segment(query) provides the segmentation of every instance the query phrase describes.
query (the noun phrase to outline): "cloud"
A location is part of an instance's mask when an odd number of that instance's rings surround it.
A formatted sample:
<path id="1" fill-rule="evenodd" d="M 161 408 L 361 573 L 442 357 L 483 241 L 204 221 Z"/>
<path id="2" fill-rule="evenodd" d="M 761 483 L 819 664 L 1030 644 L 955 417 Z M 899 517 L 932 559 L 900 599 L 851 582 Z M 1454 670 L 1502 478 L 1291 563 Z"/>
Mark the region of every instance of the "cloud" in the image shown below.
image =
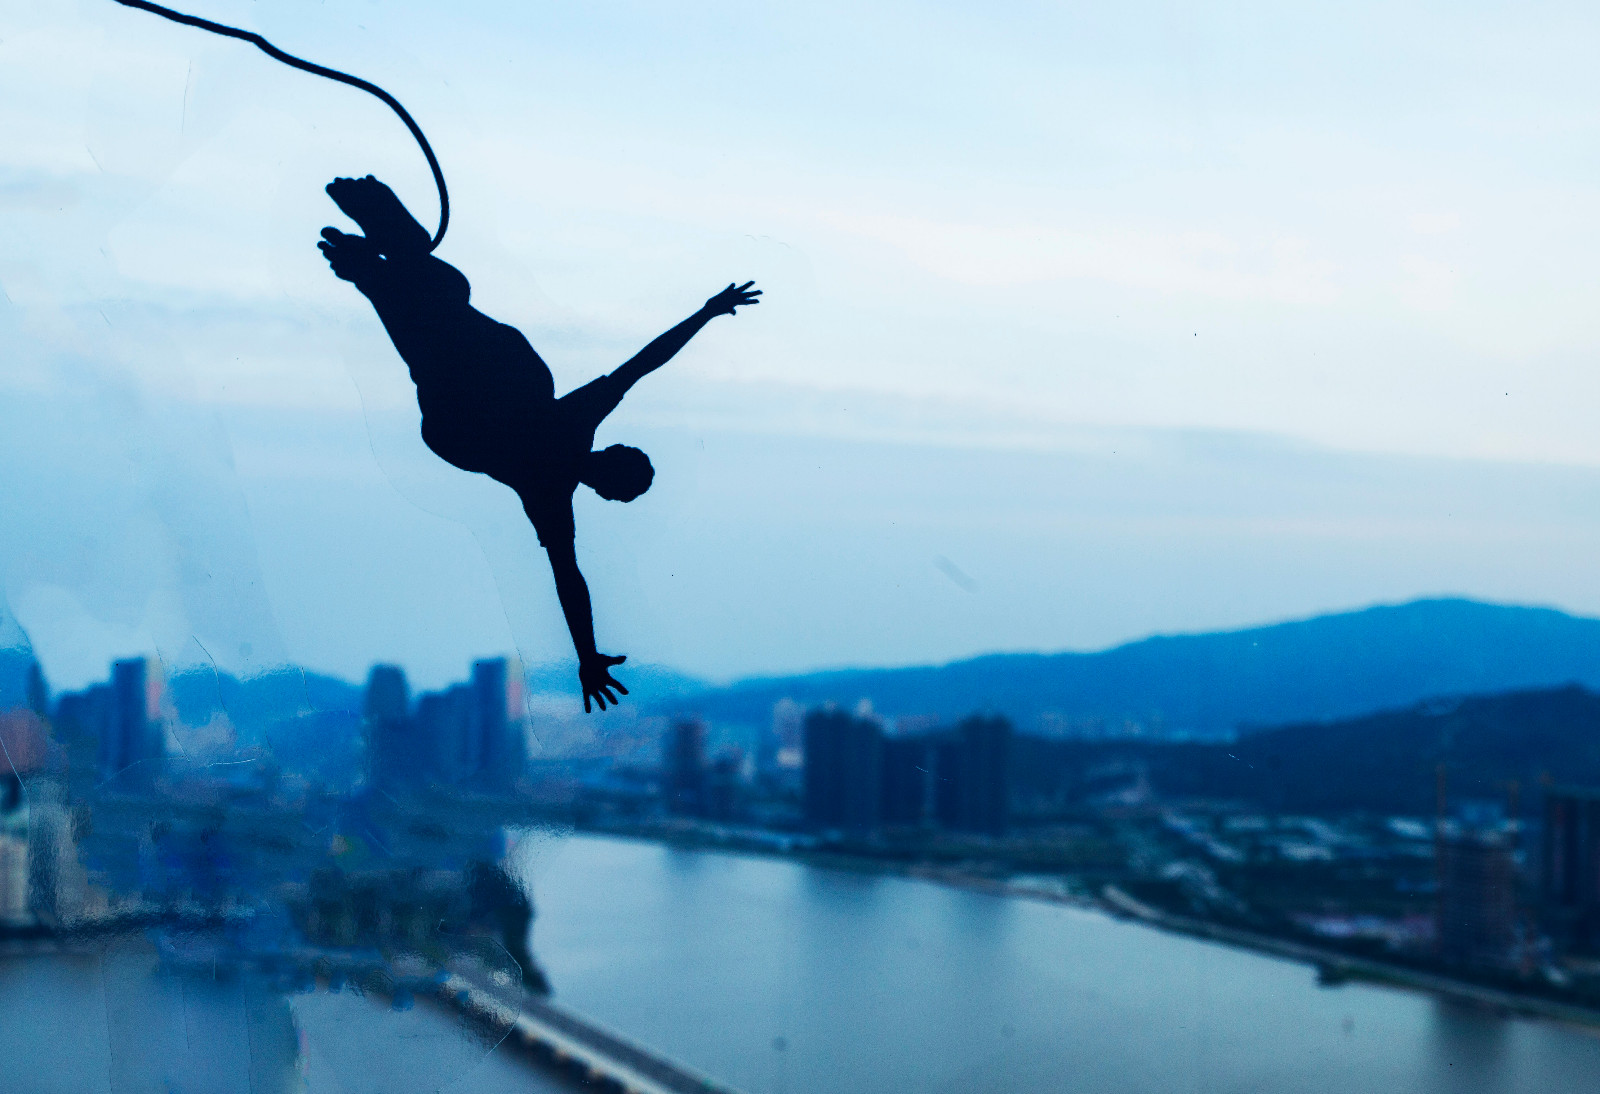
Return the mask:
<path id="1" fill-rule="evenodd" d="M 825 213 L 820 218 L 832 227 L 893 246 L 932 273 L 961 285 L 1008 286 L 1073 279 L 1102 281 L 1121 286 L 1234 301 L 1328 305 L 1338 300 L 1334 262 L 1310 257 L 1306 241 L 1287 237 L 1243 242 L 1223 232 L 1104 226 L 1067 227 L 1048 223 L 1008 226 L 945 222 L 895 216 Z"/>

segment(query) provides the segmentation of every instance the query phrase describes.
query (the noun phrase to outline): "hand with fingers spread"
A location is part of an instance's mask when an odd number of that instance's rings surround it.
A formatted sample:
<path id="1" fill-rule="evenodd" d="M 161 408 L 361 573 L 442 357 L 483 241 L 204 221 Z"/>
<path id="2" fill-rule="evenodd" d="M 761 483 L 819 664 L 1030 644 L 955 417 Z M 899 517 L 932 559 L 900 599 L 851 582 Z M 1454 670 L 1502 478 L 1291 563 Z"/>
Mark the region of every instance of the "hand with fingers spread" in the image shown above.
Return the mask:
<path id="1" fill-rule="evenodd" d="M 707 301 L 703 310 L 710 315 L 734 315 L 736 306 L 759 304 L 758 298 L 763 294 L 760 290 L 751 291 L 754 281 L 747 281 L 744 285 L 731 284 Z"/>
<path id="2" fill-rule="evenodd" d="M 626 695 L 629 690 L 610 675 L 610 668 L 626 661 L 626 655 L 616 656 L 597 653 L 580 661 L 579 676 L 584 698 L 585 713 L 591 712 L 591 700 L 599 705 L 600 710 L 604 711 L 608 704 L 617 705 L 619 701 L 614 691 Z"/>

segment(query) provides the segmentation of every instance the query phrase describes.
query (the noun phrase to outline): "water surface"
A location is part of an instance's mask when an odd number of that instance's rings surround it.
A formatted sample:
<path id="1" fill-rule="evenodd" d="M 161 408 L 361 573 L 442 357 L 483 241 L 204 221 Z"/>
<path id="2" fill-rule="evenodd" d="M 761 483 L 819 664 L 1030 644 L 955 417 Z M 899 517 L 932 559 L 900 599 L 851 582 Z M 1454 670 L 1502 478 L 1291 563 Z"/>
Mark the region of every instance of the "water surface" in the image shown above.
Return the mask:
<path id="1" fill-rule="evenodd" d="M 811 867 L 789 861 L 685 850 L 616 839 L 569 835 L 525 840 L 523 866 L 538 905 L 533 944 L 554 985 L 558 1000 L 751 1094 L 1067 1091 L 1089 1094 L 1373 1094 L 1545 1094 L 1600 1090 L 1600 1037 L 1557 1023 L 1499 1017 L 1420 994 L 1358 984 L 1320 988 L 1310 967 L 1157 931 L 1074 908 L 962 891 L 920 881 Z"/>
<path id="2" fill-rule="evenodd" d="M 240 969 L 178 972 L 162 965 L 153 946 L 137 935 L 82 954 L 0 958 L 0 1094 L 386 1094 L 445 1091 L 457 1094 L 554 1094 L 574 1088 L 538 1071 L 442 1009 L 423 1002 L 399 1012 L 379 998 L 325 990 L 285 994 Z"/>
<path id="3" fill-rule="evenodd" d="M 539 906 L 533 941 L 562 1002 L 750 1094 L 1070 1091 L 1085 1094 L 1559 1094 L 1600 1089 L 1600 1036 L 1560 1024 L 1499 1017 L 1413 993 L 1356 984 L 1320 988 L 1310 968 L 1045 903 L 971 893 L 917 881 L 611 839 L 535 836 L 518 850 Z M 147 941 L 134 938 L 89 955 L 0 959 L 0 1094 L 164 1094 L 297 1091 L 379 1094 L 402 1090 L 492 1093 L 559 1088 L 428 1004 L 398 1013 L 376 999 L 344 993 L 277 994 L 243 974 L 179 973 L 161 966 Z"/>

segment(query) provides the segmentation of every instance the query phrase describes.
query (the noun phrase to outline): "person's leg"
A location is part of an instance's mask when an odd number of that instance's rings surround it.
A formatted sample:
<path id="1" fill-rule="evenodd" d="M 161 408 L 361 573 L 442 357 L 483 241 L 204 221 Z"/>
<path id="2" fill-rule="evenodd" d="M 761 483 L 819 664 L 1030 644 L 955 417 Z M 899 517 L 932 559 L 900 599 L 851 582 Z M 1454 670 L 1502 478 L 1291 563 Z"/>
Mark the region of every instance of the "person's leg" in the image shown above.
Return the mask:
<path id="1" fill-rule="evenodd" d="M 425 252 L 400 258 L 384 258 L 374 240 L 325 227 L 319 246 L 336 275 L 351 282 L 371 301 L 397 349 L 413 371 L 433 372 L 478 352 L 473 345 L 475 328 L 487 320 L 468 306 L 470 287 L 458 270 Z"/>

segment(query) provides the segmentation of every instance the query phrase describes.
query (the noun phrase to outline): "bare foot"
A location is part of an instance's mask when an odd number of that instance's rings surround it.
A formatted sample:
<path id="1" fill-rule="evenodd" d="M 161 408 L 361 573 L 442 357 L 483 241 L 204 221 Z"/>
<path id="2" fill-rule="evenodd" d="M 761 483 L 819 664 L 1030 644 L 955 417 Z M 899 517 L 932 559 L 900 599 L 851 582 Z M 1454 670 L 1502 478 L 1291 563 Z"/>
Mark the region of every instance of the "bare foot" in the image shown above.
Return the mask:
<path id="1" fill-rule="evenodd" d="M 326 187 L 326 191 L 339 207 L 365 231 L 368 239 L 386 256 L 402 252 L 428 251 L 432 239 L 426 229 L 412 217 L 390 188 L 369 174 L 363 178 L 337 178 Z"/>
<path id="2" fill-rule="evenodd" d="M 346 234 L 328 226 L 322 231 L 323 241 L 318 244 L 336 276 L 348 281 L 356 282 L 376 268 L 377 264 L 382 261 L 377 248 L 365 237 Z"/>

